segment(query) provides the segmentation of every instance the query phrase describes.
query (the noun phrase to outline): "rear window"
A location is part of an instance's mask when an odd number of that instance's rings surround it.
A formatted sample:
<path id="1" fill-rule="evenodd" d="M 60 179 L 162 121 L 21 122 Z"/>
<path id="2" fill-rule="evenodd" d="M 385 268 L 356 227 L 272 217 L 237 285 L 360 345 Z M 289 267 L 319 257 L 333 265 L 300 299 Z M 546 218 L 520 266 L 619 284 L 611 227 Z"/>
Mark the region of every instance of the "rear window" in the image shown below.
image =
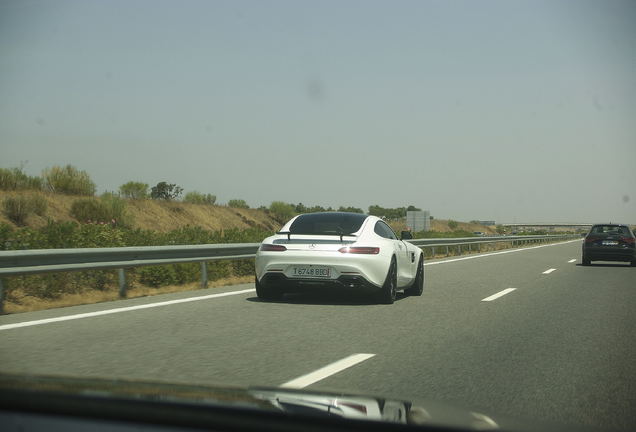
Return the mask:
<path id="1" fill-rule="evenodd" d="M 597 225 L 592 228 L 591 233 L 594 234 L 612 234 L 631 235 L 631 234 L 628 228 L 624 226 L 610 225 Z"/>
<path id="2" fill-rule="evenodd" d="M 314 213 L 301 215 L 291 225 L 289 231 L 294 234 L 338 235 L 343 234 L 350 234 L 358 231 L 362 225 L 367 216 L 362 214 L 334 212 L 326 213 Z"/>

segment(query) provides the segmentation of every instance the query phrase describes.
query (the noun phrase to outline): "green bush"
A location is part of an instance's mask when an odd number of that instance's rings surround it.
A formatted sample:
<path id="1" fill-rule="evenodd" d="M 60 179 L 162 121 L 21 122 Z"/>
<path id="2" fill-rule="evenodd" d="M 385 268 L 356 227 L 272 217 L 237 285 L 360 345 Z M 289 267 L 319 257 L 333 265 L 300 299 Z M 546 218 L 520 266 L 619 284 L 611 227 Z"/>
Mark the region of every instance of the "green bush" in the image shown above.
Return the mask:
<path id="1" fill-rule="evenodd" d="M 145 183 L 141 182 L 129 181 L 119 187 L 119 191 L 121 195 L 125 198 L 132 199 L 143 199 L 148 198 L 148 191 L 149 185 Z"/>
<path id="2" fill-rule="evenodd" d="M 75 229 L 71 235 L 71 241 L 73 247 L 80 248 L 118 247 L 128 246 L 124 242 L 124 237 L 121 229 L 109 224 L 82 224 Z"/>
<path id="3" fill-rule="evenodd" d="M 205 194 L 195 191 L 186 193 L 183 201 L 188 203 L 199 204 L 214 205 L 216 201 L 216 196 L 211 194 Z"/>
<path id="4" fill-rule="evenodd" d="M 3 212 L 9 220 L 20 226 L 25 224 L 27 217 L 35 212 L 36 203 L 32 197 L 24 195 L 19 195 L 15 197 L 6 197 L 3 202 Z M 39 207 L 37 211 L 41 210 Z"/>
<path id="5" fill-rule="evenodd" d="M 249 209 L 250 208 L 246 201 L 242 199 L 232 199 L 228 201 L 228 207 Z"/>
<path id="6" fill-rule="evenodd" d="M 453 220 L 449 220 L 448 223 L 448 227 L 454 230 L 458 227 L 458 222 L 457 222 Z"/>
<path id="7" fill-rule="evenodd" d="M 65 167 L 55 166 L 43 170 L 42 175 L 46 188 L 53 192 L 67 194 L 82 195 L 93 196 L 97 188 L 86 171 L 81 171 L 71 165 L 66 165 Z"/>
<path id="8" fill-rule="evenodd" d="M 94 223 L 109 224 L 123 226 L 130 226 L 133 220 L 126 210 L 126 204 L 124 200 L 111 193 L 106 193 L 100 198 L 91 198 L 75 200 L 72 204 L 70 212 L 71 216 L 80 222 L 85 223 Z"/>
<path id="9" fill-rule="evenodd" d="M 44 216 L 48 207 L 47 200 L 42 195 L 38 194 L 34 194 L 30 196 L 33 212 L 39 216 Z"/>
<path id="10" fill-rule="evenodd" d="M 152 287 L 158 287 L 175 284 L 176 280 L 174 269 L 172 265 L 166 265 L 162 266 L 141 267 L 137 271 L 139 282 L 144 285 Z"/>
<path id="11" fill-rule="evenodd" d="M 5 190 L 41 190 L 43 182 L 40 177 L 29 176 L 23 172 L 22 168 L 0 168 L 0 189 Z"/>
<path id="12" fill-rule="evenodd" d="M 281 201 L 275 201 L 270 204 L 269 210 L 272 217 L 282 224 L 286 222 L 290 219 L 295 215 L 295 208 L 293 205 L 285 203 Z"/>
<path id="13" fill-rule="evenodd" d="M 127 211 L 126 206 L 126 201 L 113 193 L 104 193 L 100 198 L 102 204 L 107 209 L 107 213 L 110 217 L 109 221 L 115 225 L 124 226 L 132 226 L 132 216 Z"/>
<path id="14" fill-rule="evenodd" d="M 26 227 L 15 228 L 7 224 L 0 224 L 0 249 L 7 250 L 54 248 L 113 247 L 185 244 L 228 243 L 256 243 L 273 233 L 256 228 L 210 231 L 197 227 L 183 227 L 167 233 L 137 229 L 108 224 L 79 224 L 75 222 L 50 222 L 44 227 L 35 229 Z M 117 290 L 117 274 L 115 270 L 101 270 L 99 271 L 69 272 L 47 275 L 37 275 L 7 278 L 7 299 L 19 302 L 21 297 L 12 297 L 15 289 L 19 289 L 24 294 L 41 298 L 55 298 L 65 293 L 81 293 L 91 289 L 104 290 L 108 289 Z M 200 277 L 200 263 L 184 263 L 169 265 L 137 268 L 127 271 L 127 279 L 130 286 L 141 284 L 152 287 L 181 284 L 198 281 Z M 233 276 L 253 275 L 254 269 L 254 259 L 214 261 L 207 263 L 208 276 L 211 281 Z"/>
<path id="15" fill-rule="evenodd" d="M 40 230 L 27 227 L 23 227 L 14 230 L 12 229 L 7 233 L 5 235 L 3 246 L 4 250 L 13 250 L 38 249 L 47 248 L 47 239 L 43 232 Z"/>
<path id="16" fill-rule="evenodd" d="M 91 223 L 94 221 L 103 221 L 107 220 L 107 212 L 103 204 L 97 198 L 91 198 L 89 199 L 84 199 L 76 200 L 72 203 L 70 211 L 71 216 L 77 220 L 84 223 Z"/>

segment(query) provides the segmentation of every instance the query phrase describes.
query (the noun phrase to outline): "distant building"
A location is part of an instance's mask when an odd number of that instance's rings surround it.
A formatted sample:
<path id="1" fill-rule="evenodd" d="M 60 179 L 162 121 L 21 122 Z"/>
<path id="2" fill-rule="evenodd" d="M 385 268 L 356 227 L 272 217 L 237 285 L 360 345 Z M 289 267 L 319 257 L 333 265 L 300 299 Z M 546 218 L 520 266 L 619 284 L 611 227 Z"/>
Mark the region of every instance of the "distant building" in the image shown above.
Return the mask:
<path id="1" fill-rule="evenodd" d="M 492 226 L 496 225 L 495 221 L 487 220 L 483 221 L 478 221 L 479 224 L 487 226 Z"/>
<path id="2" fill-rule="evenodd" d="M 406 218 L 406 223 L 408 228 L 413 232 L 426 231 L 430 230 L 430 211 L 407 211 Z"/>

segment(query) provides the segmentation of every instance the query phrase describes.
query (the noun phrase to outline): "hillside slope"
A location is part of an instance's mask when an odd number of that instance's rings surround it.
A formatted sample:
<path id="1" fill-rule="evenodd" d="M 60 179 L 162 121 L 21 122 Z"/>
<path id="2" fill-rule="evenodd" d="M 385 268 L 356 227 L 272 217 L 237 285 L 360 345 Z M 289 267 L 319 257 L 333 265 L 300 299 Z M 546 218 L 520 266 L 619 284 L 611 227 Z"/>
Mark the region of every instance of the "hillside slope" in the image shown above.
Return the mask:
<path id="1" fill-rule="evenodd" d="M 270 231 L 279 229 L 281 225 L 264 211 L 255 209 L 244 209 L 178 202 L 168 202 L 147 199 L 149 200 L 127 200 L 127 210 L 133 219 L 133 227 L 164 232 L 187 226 L 197 226 L 214 231 L 233 228 L 245 229 L 251 227 L 255 227 Z M 85 197 L 45 193 L 41 193 L 47 203 L 47 209 L 43 216 L 32 214 L 26 219 L 26 225 L 35 228 L 45 226 L 48 220 L 59 221 L 75 221 L 69 212 L 74 201 Z M 31 192 L 12 192 L 0 191 L 0 203 L 4 198 L 22 193 L 27 195 Z M 0 212 L 0 223 L 5 223 L 15 227 L 14 223 L 7 218 L 4 212 Z"/>
<path id="2" fill-rule="evenodd" d="M 268 212 L 256 209 L 245 209 L 179 202 L 169 202 L 157 200 L 146 199 L 144 200 L 127 200 L 127 212 L 132 216 L 134 228 L 146 229 L 161 232 L 166 232 L 186 226 L 196 226 L 212 231 L 235 228 L 242 229 L 253 227 L 269 231 L 277 230 L 281 227 L 280 223 L 270 216 Z M 87 197 L 37 192 L 47 201 L 47 209 L 43 216 L 32 214 L 26 219 L 26 225 L 33 228 L 37 228 L 46 225 L 48 220 L 58 221 L 75 221 L 70 212 L 73 201 Z M 433 219 L 431 223 L 431 230 L 438 232 L 451 232 L 455 230 L 461 230 L 469 232 L 482 232 L 486 234 L 496 234 L 495 228 L 482 225 L 463 222 L 458 222 L 455 229 L 450 228 L 447 220 Z M 393 229 L 398 233 L 406 228 L 405 220 L 388 221 Z M 7 197 L 22 194 L 32 194 L 36 192 L 16 192 L 0 191 L 0 203 Z M 0 223 L 5 223 L 15 227 L 14 223 L 7 218 L 4 212 L 0 212 Z"/>

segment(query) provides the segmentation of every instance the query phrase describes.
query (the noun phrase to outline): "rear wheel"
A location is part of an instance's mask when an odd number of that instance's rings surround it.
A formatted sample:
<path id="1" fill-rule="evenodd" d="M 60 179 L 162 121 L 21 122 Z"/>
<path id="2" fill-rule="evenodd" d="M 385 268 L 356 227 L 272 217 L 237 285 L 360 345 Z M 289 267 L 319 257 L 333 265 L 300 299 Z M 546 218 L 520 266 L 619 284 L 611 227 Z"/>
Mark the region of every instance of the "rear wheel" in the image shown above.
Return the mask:
<path id="1" fill-rule="evenodd" d="M 636 259 L 631 261 L 631 265 L 632 267 L 636 267 Z"/>
<path id="2" fill-rule="evenodd" d="M 591 265 L 591 260 L 585 256 L 583 256 L 582 259 L 582 265 L 587 266 Z"/>
<path id="3" fill-rule="evenodd" d="M 283 292 L 281 289 L 265 285 L 259 282 L 257 277 L 255 281 L 256 292 L 259 299 L 267 301 L 272 301 L 279 300 L 283 297 Z"/>
<path id="4" fill-rule="evenodd" d="M 421 296 L 423 292 L 424 282 L 424 274 L 423 257 L 421 256 L 419 260 L 415 279 L 411 287 L 405 290 L 405 294 L 412 296 Z"/>
<path id="5" fill-rule="evenodd" d="M 397 267 L 396 263 L 395 258 L 393 258 L 390 266 L 384 283 L 378 295 L 378 301 L 383 304 L 393 304 L 396 298 L 397 282 Z"/>

